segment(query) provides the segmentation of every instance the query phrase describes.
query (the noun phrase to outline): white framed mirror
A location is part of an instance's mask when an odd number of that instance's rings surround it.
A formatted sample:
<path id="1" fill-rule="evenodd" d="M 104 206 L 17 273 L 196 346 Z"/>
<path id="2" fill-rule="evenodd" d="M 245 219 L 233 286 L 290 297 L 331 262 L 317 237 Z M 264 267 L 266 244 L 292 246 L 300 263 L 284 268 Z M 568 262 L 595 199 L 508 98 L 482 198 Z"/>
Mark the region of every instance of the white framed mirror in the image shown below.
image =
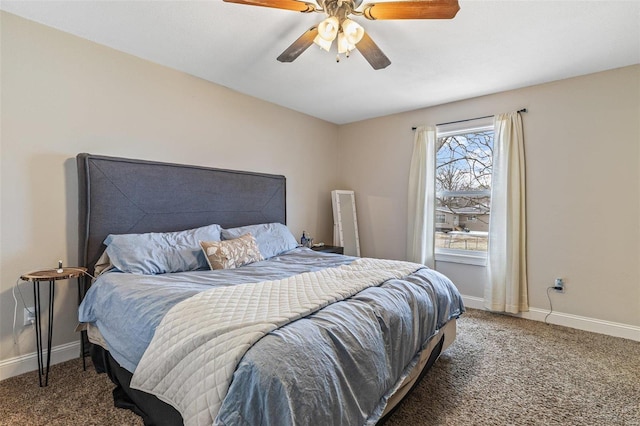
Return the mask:
<path id="1" fill-rule="evenodd" d="M 334 222 L 334 245 L 343 247 L 345 255 L 360 257 L 360 250 L 357 221 L 355 198 L 355 191 L 345 190 L 335 190 L 331 191 Z"/>

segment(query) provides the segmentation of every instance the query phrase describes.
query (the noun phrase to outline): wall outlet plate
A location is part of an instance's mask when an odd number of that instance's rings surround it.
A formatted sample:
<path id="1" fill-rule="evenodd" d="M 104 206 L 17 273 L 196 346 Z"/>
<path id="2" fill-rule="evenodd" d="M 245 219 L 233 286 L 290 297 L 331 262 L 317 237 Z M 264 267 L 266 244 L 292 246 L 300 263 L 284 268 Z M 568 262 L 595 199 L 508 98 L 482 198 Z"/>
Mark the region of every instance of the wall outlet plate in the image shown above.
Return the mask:
<path id="1" fill-rule="evenodd" d="M 554 290 L 556 290 L 558 292 L 564 292 L 564 283 L 563 278 L 557 278 L 555 279 Z"/>
<path id="2" fill-rule="evenodd" d="M 28 326 L 34 324 L 35 322 L 35 309 L 32 305 L 32 307 L 24 308 L 23 313 L 23 319 L 24 317 L 23 324 L 24 326 Z"/>

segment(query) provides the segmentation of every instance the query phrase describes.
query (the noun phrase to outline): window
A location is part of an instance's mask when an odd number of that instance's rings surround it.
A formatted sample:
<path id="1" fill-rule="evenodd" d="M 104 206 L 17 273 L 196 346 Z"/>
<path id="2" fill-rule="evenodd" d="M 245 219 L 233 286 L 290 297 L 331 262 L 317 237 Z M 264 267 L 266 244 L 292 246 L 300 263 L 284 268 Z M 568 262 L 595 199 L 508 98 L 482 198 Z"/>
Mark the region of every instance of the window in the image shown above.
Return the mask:
<path id="1" fill-rule="evenodd" d="M 488 246 L 488 235 L 491 206 L 491 181 L 493 161 L 493 144 L 494 132 L 492 123 L 451 130 L 438 128 L 436 163 L 436 209 L 435 244 L 436 260 L 442 260 L 485 265 Z M 444 221 L 439 220 L 444 216 Z"/>

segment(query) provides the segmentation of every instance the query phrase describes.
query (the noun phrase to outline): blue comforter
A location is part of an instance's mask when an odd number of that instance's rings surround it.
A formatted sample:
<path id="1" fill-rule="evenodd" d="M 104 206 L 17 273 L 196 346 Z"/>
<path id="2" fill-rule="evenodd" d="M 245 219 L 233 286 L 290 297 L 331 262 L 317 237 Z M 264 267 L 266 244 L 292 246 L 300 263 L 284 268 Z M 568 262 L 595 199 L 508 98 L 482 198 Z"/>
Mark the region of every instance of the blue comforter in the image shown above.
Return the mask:
<path id="1" fill-rule="evenodd" d="M 300 319 L 270 333 L 259 341 L 247 352 L 234 373 L 233 380 L 216 420 L 217 424 L 274 425 L 297 424 L 353 424 L 376 423 L 384 409 L 386 400 L 396 383 L 403 379 L 416 361 L 421 347 L 448 321 L 459 316 L 464 310 L 461 298 L 455 287 L 447 278 L 435 271 L 425 268 L 401 280 L 390 280 L 378 287 L 369 288 L 344 301 L 335 303 L 305 318 Z M 177 303 L 197 293 L 214 287 L 284 278 L 297 274 L 350 263 L 354 258 L 314 252 L 308 249 L 295 249 L 285 254 L 233 270 L 188 272 L 150 276 L 109 272 L 99 277 L 87 294 L 79 310 L 80 321 L 96 323 L 113 357 L 121 366 L 133 372 L 152 338 L 156 327 L 166 312 Z"/>

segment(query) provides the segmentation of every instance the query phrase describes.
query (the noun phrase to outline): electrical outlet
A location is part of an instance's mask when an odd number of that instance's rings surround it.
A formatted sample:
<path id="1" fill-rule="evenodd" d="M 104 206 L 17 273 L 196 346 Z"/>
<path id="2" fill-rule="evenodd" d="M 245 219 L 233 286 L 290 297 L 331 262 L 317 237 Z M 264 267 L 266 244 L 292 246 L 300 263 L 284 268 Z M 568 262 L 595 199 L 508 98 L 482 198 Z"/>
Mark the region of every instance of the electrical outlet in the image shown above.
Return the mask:
<path id="1" fill-rule="evenodd" d="M 27 326 L 31 325 L 35 323 L 35 309 L 32 305 L 32 307 L 25 308 L 23 312 L 24 318 L 23 326 Z"/>
<path id="2" fill-rule="evenodd" d="M 563 278 L 556 278 L 555 281 L 554 290 L 556 290 L 558 292 L 564 293 L 564 283 Z"/>

